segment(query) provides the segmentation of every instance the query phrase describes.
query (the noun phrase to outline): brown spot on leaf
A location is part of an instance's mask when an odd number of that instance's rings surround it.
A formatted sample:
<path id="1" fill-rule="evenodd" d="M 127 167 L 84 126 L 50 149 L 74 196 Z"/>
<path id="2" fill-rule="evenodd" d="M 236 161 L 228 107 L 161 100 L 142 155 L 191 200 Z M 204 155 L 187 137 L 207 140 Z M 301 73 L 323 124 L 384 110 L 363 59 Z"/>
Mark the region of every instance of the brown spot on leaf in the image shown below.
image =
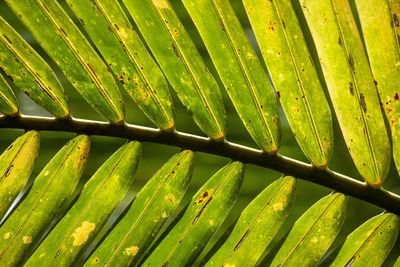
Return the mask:
<path id="1" fill-rule="evenodd" d="M 201 197 L 197 200 L 196 200 L 195 204 L 197 204 L 201 203 L 207 198 L 209 194 L 208 191 L 205 191 L 202 196 L 199 196 Z"/>
<path id="2" fill-rule="evenodd" d="M 354 95 L 354 87 L 352 82 L 349 82 L 349 87 L 350 93 L 353 97 Z"/>
<path id="3" fill-rule="evenodd" d="M 399 100 L 399 94 L 397 92 L 394 96 L 394 100 Z"/>
<path id="4" fill-rule="evenodd" d="M 393 22 L 395 27 L 399 27 L 400 24 L 399 21 L 397 14 L 394 13 L 393 16 Z"/>

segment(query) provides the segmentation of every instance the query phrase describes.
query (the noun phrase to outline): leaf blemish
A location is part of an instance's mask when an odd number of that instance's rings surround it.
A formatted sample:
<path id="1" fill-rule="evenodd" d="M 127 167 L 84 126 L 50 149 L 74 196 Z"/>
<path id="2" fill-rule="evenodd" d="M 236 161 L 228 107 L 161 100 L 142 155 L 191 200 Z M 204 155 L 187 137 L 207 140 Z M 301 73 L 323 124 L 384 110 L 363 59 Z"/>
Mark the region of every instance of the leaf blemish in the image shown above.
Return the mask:
<path id="1" fill-rule="evenodd" d="M 360 104 L 362 108 L 365 113 L 367 112 L 367 106 L 366 108 L 365 98 L 363 94 L 361 92 L 360 94 Z"/>
<path id="2" fill-rule="evenodd" d="M 393 22 L 395 27 L 399 27 L 400 25 L 399 20 L 397 14 L 394 13 L 393 16 Z"/>
<path id="3" fill-rule="evenodd" d="M 204 210 L 210 202 L 212 200 L 212 196 L 211 195 L 205 204 L 201 209 L 194 219 L 192 223 L 193 224 L 195 224 L 198 220 Z"/>
<path id="4" fill-rule="evenodd" d="M 205 199 L 206 198 L 207 198 L 209 194 L 208 191 L 205 191 L 195 203 L 196 204 L 202 203 Z"/>
<path id="5" fill-rule="evenodd" d="M 84 221 L 80 227 L 76 228 L 76 229 L 72 235 L 74 239 L 73 244 L 73 246 L 79 246 L 86 243 L 87 239 L 89 238 L 89 234 L 95 229 L 95 224 L 87 221 Z"/>
<path id="6" fill-rule="evenodd" d="M 350 68 L 353 73 L 355 72 L 354 64 L 354 60 L 351 54 L 349 54 L 348 59 L 349 64 Z"/>
<path id="7" fill-rule="evenodd" d="M 353 83 L 351 82 L 349 82 L 349 87 L 350 93 L 353 97 L 354 95 L 354 90 Z"/>
<path id="8" fill-rule="evenodd" d="M 139 247 L 137 246 L 130 246 L 132 247 L 125 248 L 124 252 L 123 253 L 124 255 L 132 257 L 136 255 L 137 255 L 138 251 L 139 251 Z"/>
<path id="9" fill-rule="evenodd" d="M 32 237 L 30 236 L 23 236 L 22 240 L 23 242 L 23 244 L 28 244 L 32 243 Z"/>
<path id="10" fill-rule="evenodd" d="M 8 177 L 9 176 L 11 172 L 14 167 L 14 166 L 12 163 L 6 170 L 4 174 L 4 177 Z"/>

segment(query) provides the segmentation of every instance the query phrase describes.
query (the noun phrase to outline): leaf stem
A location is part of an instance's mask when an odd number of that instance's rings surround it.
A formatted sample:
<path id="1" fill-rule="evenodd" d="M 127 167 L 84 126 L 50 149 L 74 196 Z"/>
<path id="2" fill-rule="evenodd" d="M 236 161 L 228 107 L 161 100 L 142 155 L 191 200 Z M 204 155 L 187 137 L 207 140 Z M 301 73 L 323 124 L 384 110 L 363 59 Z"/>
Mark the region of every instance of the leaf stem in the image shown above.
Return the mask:
<path id="1" fill-rule="evenodd" d="M 171 133 L 162 131 L 158 129 L 134 125 L 130 124 L 120 125 L 111 124 L 104 122 L 72 118 L 68 119 L 60 119 L 45 117 L 39 117 L 23 115 L 16 117 L 11 117 L 0 115 L 0 128 L 10 128 L 30 130 L 72 132 L 83 134 L 92 135 L 109 136 L 123 138 L 145 142 L 149 142 L 163 144 L 221 156 L 246 163 L 264 167 L 311 182 L 362 200 L 380 207 L 395 214 L 400 215 L 400 196 L 384 189 L 374 188 L 363 182 L 339 173 L 329 170 L 324 170 L 316 168 L 309 164 L 287 157 L 280 155 L 273 155 L 267 154 L 259 150 L 226 141 L 221 142 L 217 142 L 207 138 L 199 136 L 175 131 Z"/>

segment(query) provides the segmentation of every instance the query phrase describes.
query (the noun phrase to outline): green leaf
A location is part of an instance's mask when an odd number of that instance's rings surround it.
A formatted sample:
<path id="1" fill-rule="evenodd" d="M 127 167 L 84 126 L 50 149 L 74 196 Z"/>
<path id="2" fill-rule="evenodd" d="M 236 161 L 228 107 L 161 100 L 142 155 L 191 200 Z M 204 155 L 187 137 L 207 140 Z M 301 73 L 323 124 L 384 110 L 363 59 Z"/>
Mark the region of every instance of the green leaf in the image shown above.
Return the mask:
<path id="1" fill-rule="evenodd" d="M 331 112 L 320 82 L 298 20 L 290 1 L 282 0 L 269 1 L 265 0 L 244 0 L 243 3 L 273 82 L 288 121 L 298 143 L 306 156 L 315 167 L 325 168 L 332 155 L 333 145 L 333 133 Z"/>
<path id="2" fill-rule="evenodd" d="M 356 2 L 364 39 L 366 46 L 372 71 L 379 94 L 382 105 L 387 117 L 391 130 L 393 149 L 393 153 L 398 172 L 400 173 L 400 108 L 399 91 L 398 86 L 400 82 L 400 52 L 395 30 L 393 26 L 396 26 L 392 18 L 392 14 L 388 0 L 378 0 L 369 2 L 356 0 Z"/>
<path id="3" fill-rule="evenodd" d="M 36 250 L 24 266 L 71 266 L 77 256 L 82 251 L 88 246 L 107 220 L 115 208 L 129 190 L 141 156 L 141 146 L 139 142 L 130 142 L 123 146 L 108 159 L 92 177 L 86 184 L 77 201 Z"/>
<path id="4" fill-rule="evenodd" d="M 276 153 L 280 145 L 279 120 L 279 115 L 277 109 L 276 97 L 259 60 L 246 36 L 234 11 L 227 0 L 184 0 L 183 2 L 202 38 L 225 87 L 240 117 L 248 131 L 256 143 L 265 151 L 269 153 Z"/>
<path id="5" fill-rule="evenodd" d="M 85 266 L 126 266 L 136 264 L 152 242 L 155 236 L 179 204 L 187 188 L 193 171 L 194 155 L 193 151 L 185 150 L 171 158 L 146 184 L 138 194 L 129 210 L 120 222 L 119 222 L 87 261 Z"/>
<path id="6" fill-rule="evenodd" d="M 389 170 L 391 152 L 389 140 L 386 132 L 384 119 L 380 107 L 378 96 L 361 38 L 348 1 L 338 0 L 321 1 L 311 0 L 303 0 L 301 6 L 315 43 L 321 65 L 333 104 L 343 135 L 351 156 L 358 170 L 363 177 L 371 186 L 379 187 L 385 179 Z"/>
<path id="7" fill-rule="evenodd" d="M 321 199 L 309 209 L 297 220 L 285 241 L 273 260 L 270 266 L 316 266 L 328 249 L 336 237 L 344 221 L 346 210 L 346 197 L 340 193 L 335 193 Z"/>
<path id="8" fill-rule="evenodd" d="M 150 49 L 154 55 L 165 75 L 173 87 L 182 103 L 189 111 L 200 128 L 210 137 L 215 140 L 223 140 L 225 137 L 225 112 L 218 85 L 205 65 L 197 49 L 179 19 L 168 0 L 144 0 L 142 1 L 123 1 L 125 5 L 135 21 Z"/>
<path id="9" fill-rule="evenodd" d="M 69 105 L 63 89 L 61 85 L 52 70 L 47 64 L 31 46 L 0 16 L 0 41 L 2 44 L 0 47 L 0 53 L 7 55 L 10 54 L 9 58 L 1 56 L 0 62 L 2 66 L 4 65 L 5 72 L 14 80 L 13 75 L 18 75 L 18 70 L 12 67 L 13 64 L 8 61 L 17 61 L 17 64 L 24 68 L 29 76 L 28 85 L 20 88 L 36 102 L 55 116 L 60 118 L 69 117 Z M 29 84 L 29 80 L 33 80 L 33 83 Z M 9 74 L 6 70 L 10 68 Z M 4 51 L 6 48 L 9 52 Z M 7 67 L 10 63 L 10 67 Z"/>
<path id="10" fill-rule="evenodd" d="M 48 1 L 24 0 L 18 1 L 6 0 L 7 3 L 24 23 L 38 42 L 55 62 L 59 65 L 64 74 L 84 98 L 103 116 L 112 123 L 122 123 L 124 119 L 124 110 L 123 101 L 112 74 L 108 71 L 107 67 L 99 57 L 82 34 L 63 10 L 57 1 Z"/>
<path id="11" fill-rule="evenodd" d="M 58 152 L 37 177 L 29 193 L 14 212 L 7 219 L 0 229 L 0 265 L 4 267 L 20 265 L 26 254 L 38 240 L 49 224 L 57 214 L 61 214 L 65 208 L 66 204 L 75 188 L 83 171 L 87 158 L 90 146 L 90 140 L 88 136 L 84 135 L 80 135 L 69 142 Z"/>
<path id="12" fill-rule="evenodd" d="M 388 213 L 376 216 L 366 222 L 359 227 L 348 236 L 345 242 L 331 266 L 350 266 L 354 267 L 359 266 L 381 266 L 387 256 L 395 243 L 398 235 L 399 221 L 398 217 L 393 214 Z"/>
<path id="13" fill-rule="evenodd" d="M 8 84 L 4 77 L 0 73 L 0 112 L 6 115 L 11 116 L 17 116 L 19 113 L 19 108 L 17 100 L 11 88 Z M 1 54 L 1 48 L 0 50 L 0 56 Z"/>
<path id="14" fill-rule="evenodd" d="M 296 181 L 293 177 L 287 176 L 276 181 L 269 186 L 250 203 L 242 213 L 238 221 L 228 239 L 208 262 L 205 266 L 255 266 L 259 259 L 286 219 L 294 201 L 295 193 Z"/>
<path id="15" fill-rule="evenodd" d="M 233 162 L 221 169 L 202 186 L 192 199 L 186 211 L 180 220 L 150 255 L 143 264 L 143 266 L 177 266 L 190 265 L 201 252 L 211 238 L 214 233 L 222 223 L 228 214 L 236 199 L 239 192 L 243 177 L 244 169 L 244 165 L 239 162 Z"/>
<path id="16" fill-rule="evenodd" d="M 34 167 L 34 164 L 37 157 L 40 144 L 40 137 L 38 132 L 34 131 L 29 131 L 15 140 L 0 156 L 0 218 L 3 218 L 8 209 L 27 182 Z"/>
<path id="17" fill-rule="evenodd" d="M 161 71 L 147 51 L 122 10 L 118 2 L 101 0 L 93 1 L 67 0 L 67 2 L 82 24 L 116 76 L 130 95 L 149 118 L 160 128 L 169 131 L 174 130 L 174 114 L 171 96 L 170 96 L 167 83 Z"/>
<path id="18" fill-rule="evenodd" d="M 400 267 L 400 257 L 398 257 L 393 267 Z"/>

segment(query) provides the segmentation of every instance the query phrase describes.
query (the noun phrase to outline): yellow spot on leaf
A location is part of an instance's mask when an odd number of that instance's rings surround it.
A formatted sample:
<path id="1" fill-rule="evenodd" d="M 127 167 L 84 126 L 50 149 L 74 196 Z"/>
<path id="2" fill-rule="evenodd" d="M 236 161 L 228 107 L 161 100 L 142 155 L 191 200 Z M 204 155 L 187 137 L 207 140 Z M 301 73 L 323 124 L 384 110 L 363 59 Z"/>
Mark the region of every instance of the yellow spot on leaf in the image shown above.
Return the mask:
<path id="1" fill-rule="evenodd" d="M 318 241 L 318 239 L 315 235 L 311 240 L 312 243 L 317 243 Z"/>
<path id="2" fill-rule="evenodd" d="M 23 242 L 23 244 L 28 244 L 32 243 L 32 237 L 30 236 L 23 236 L 22 240 Z"/>
<path id="3" fill-rule="evenodd" d="M 132 257 L 136 255 L 138 253 L 139 249 L 137 246 L 130 246 L 132 247 L 125 248 L 124 252 L 123 252 L 126 256 L 130 256 Z"/>
<path id="4" fill-rule="evenodd" d="M 4 234 L 4 239 L 8 239 L 12 234 L 12 232 L 6 232 L 8 233 Z"/>
<path id="5" fill-rule="evenodd" d="M 162 217 L 165 218 L 168 216 L 166 212 L 164 211 L 163 210 Z"/>
<path id="6" fill-rule="evenodd" d="M 79 246 L 85 243 L 86 243 L 90 233 L 95 229 L 95 224 L 87 221 L 84 221 L 80 227 L 76 228 L 76 229 L 72 235 L 74 239 L 73 244 L 73 246 Z"/>
<path id="7" fill-rule="evenodd" d="M 166 9 L 170 9 L 170 7 L 167 1 L 165 0 L 153 0 L 154 5 L 159 8 Z"/>
<path id="8" fill-rule="evenodd" d="M 93 265 L 98 263 L 99 262 L 99 258 L 97 257 L 96 257 L 92 259 L 90 263 L 93 264 Z"/>
<path id="9" fill-rule="evenodd" d="M 282 211 L 284 207 L 285 201 L 286 203 L 285 199 L 281 199 L 281 200 L 273 205 L 273 210 L 276 211 Z"/>

